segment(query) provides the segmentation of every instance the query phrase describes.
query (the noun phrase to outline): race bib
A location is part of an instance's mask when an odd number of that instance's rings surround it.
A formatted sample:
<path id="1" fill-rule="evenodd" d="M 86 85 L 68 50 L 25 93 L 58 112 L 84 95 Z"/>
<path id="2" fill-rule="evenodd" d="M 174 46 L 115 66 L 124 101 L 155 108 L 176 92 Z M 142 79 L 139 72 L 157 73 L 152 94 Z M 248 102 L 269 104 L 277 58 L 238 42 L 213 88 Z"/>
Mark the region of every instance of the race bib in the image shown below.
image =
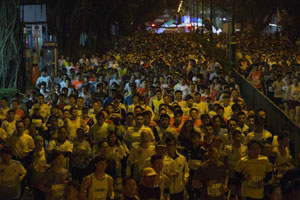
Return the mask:
<path id="1" fill-rule="evenodd" d="M 106 200 L 107 196 L 107 190 L 104 188 L 98 188 L 94 190 L 94 200 Z"/>
<path id="2" fill-rule="evenodd" d="M 53 192 L 55 196 L 62 196 L 64 194 L 65 188 L 65 184 L 53 184 L 52 187 L 51 186 Z"/>
<path id="3" fill-rule="evenodd" d="M 261 176 L 252 176 L 248 182 L 248 187 L 252 189 L 257 189 L 261 188 L 259 186 L 259 182 L 263 181 L 263 177 Z"/>
<path id="4" fill-rule="evenodd" d="M 209 197 L 218 197 L 222 195 L 223 190 L 222 185 L 223 187 L 222 183 L 216 183 L 218 184 L 213 184 L 209 187 L 207 189 L 207 193 Z"/>
<path id="5" fill-rule="evenodd" d="M 17 183 L 16 178 L 17 177 L 10 177 L 4 176 L 0 176 L 0 185 L 4 187 L 11 187 L 9 188 L 15 187 Z"/>

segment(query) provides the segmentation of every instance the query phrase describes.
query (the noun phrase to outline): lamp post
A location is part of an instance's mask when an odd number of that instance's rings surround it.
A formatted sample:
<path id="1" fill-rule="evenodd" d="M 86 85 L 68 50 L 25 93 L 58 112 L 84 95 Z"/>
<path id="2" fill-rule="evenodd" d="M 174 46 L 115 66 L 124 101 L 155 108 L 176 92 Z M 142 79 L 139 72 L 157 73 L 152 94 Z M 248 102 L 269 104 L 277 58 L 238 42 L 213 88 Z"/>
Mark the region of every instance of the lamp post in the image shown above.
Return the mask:
<path id="1" fill-rule="evenodd" d="M 232 0 L 232 32 L 230 45 L 231 49 L 231 64 L 234 65 L 235 65 L 235 47 L 236 43 L 235 28 L 235 1 L 237 0 Z"/>
<path id="2" fill-rule="evenodd" d="M 202 0 L 202 27 L 201 32 L 203 36 L 204 33 L 204 0 Z"/>
<path id="3" fill-rule="evenodd" d="M 199 0 L 195 0 L 197 1 L 196 4 L 196 16 L 197 20 L 196 18 L 197 22 L 196 20 L 197 26 L 197 33 L 199 33 L 198 27 L 199 15 Z"/>
<path id="4" fill-rule="evenodd" d="M 211 26 L 210 29 L 211 27 L 210 34 L 210 40 L 212 44 L 213 42 L 213 0 L 211 0 L 210 3 L 210 16 Z"/>

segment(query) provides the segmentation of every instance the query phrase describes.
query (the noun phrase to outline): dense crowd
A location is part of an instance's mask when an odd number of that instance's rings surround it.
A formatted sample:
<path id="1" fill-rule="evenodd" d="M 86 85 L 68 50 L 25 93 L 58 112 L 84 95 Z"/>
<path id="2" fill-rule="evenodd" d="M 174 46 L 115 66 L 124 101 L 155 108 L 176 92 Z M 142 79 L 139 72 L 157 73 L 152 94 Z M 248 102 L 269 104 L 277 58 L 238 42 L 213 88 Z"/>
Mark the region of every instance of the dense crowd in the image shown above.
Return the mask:
<path id="1" fill-rule="evenodd" d="M 42 72 L 36 83 L 36 87 L 28 97 L 18 94 L 9 102 L 5 97 L 1 99 L 0 117 L 2 122 L 0 130 L 1 152 L 0 175 L 0 199 L 21 199 L 25 189 L 31 191 L 35 199 L 73 199 L 103 200 L 108 199 L 140 200 L 227 199 L 248 199 L 294 200 L 300 197 L 300 172 L 298 166 L 298 156 L 294 154 L 289 141 L 289 133 L 284 130 L 271 134 L 267 129 L 267 112 L 262 109 L 258 110 L 248 109 L 233 76 L 225 73 L 222 66 L 212 57 L 207 56 L 203 47 L 195 41 L 191 34 L 143 34 L 128 38 L 116 44 L 114 48 L 102 56 L 95 54 L 88 58 L 84 53 L 77 62 L 71 62 L 70 58 L 62 55 L 58 61 L 59 71 L 58 76 L 52 77 Z"/>
<path id="2" fill-rule="evenodd" d="M 237 58 L 239 70 L 256 88 L 264 92 L 266 96 L 282 109 L 299 127 L 300 123 L 300 98 L 299 69 L 300 62 L 299 45 L 299 41 L 293 42 L 287 38 L 283 37 L 279 37 L 276 35 L 272 35 L 260 37 L 255 37 L 247 35 L 240 35 L 237 47 Z"/>

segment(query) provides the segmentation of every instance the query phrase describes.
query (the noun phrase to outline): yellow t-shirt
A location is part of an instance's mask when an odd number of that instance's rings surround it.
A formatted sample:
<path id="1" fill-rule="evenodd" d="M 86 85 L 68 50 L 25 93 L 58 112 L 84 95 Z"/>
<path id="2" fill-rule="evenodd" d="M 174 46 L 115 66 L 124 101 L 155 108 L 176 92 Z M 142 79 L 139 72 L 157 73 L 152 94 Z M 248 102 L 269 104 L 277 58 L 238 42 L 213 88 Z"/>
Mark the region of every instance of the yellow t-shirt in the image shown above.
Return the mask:
<path id="1" fill-rule="evenodd" d="M 246 156 L 240 160 L 236 168 L 236 171 L 245 175 L 247 174 L 250 178 L 246 181 L 242 181 L 242 185 L 241 192 L 243 197 L 247 197 L 260 199 L 263 198 L 264 189 L 265 188 L 257 186 L 259 185 L 257 184 L 265 178 L 265 174 L 269 172 L 272 172 L 272 166 L 271 164 L 266 157 L 262 156 L 260 156 L 256 159 L 250 159 Z"/>

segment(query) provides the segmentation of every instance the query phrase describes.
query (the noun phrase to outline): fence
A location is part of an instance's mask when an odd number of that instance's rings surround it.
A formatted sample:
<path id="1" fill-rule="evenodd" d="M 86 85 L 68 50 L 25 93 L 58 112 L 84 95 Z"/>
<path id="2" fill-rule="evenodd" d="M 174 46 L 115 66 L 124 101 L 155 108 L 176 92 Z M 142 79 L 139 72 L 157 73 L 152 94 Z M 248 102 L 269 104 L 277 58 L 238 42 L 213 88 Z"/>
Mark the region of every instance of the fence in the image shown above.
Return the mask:
<path id="1" fill-rule="evenodd" d="M 280 130 L 288 130 L 290 133 L 290 140 L 294 147 L 296 155 L 300 152 L 300 138 L 300 129 L 295 123 L 291 121 L 285 113 L 268 98 L 262 93 L 255 88 L 243 77 L 234 69 L 232 74 L 236 79 L 236 81 L 240 87 L 241 94 L 246 103 L 248 107 L 256 110 L 260 109 L 264 109 L 267 113 L 267 121 L 270 122 L 270 126 L 269 129 L 273 135 L 277 135 Z"/>

